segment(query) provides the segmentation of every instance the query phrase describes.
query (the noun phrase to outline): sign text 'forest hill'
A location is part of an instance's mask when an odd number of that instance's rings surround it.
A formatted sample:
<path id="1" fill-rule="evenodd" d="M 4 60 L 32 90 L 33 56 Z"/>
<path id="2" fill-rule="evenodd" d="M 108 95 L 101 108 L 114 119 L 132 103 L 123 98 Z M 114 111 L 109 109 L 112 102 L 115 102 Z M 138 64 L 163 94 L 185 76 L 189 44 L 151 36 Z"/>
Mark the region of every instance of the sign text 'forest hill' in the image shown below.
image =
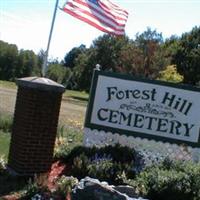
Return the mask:
<path id="1" fill-rule="evenodd" d="M 98 119 L 101 121 L 106 121 L 109 123 L 123 125 L 136 128 L 156 131 L 157 132 L 179 135 L 186 137 L 190 137 L 190 132 L 194 125 L 194 124 L 183 123 L 177 120 L 172 120 L 155 116 L 130 112 L 124 112 L 119 110 L 115 110 L 107 108 L 100 108 L 97 113 Z M 158 94 L 155 88 L 148 90 L 141 90 L 137 89 L 131 90 L 120 90 L 116 87 L 107 87 L 107 101 L 123 100 L 127 99 L 131 101 L 136 100 L 144 100 L 152 102 L 156 101 L 156 98 Z M 187 115 L 191 109 L 192 103 L 185 99 L 178 97 L 178 95 L 172 94 L 168 92 L 165 92 L 163 97 L 160 103 L 164 105 L 174 109 L 185 115 Z"/>
<path id="2" fill-rule="evenodd" d="M 126 99 L 133 100 L 139 99 L 146 100 L 155 101 L 156 99 L 157 92 L 155 88 L 154 88 L 150 90 L 142 90 L 142 91 L 138 89 L 130 90 L 118 90 L 118 88 L 116 87 L 107 87 L 107 100 L 105 101 L 109 101 L 113 99 L 122 100 Z M 170 94 L 169 92 L 165 92 L 165 93 L 161 102 L 162 104 L 170 107 L 176 110 L 177 110 L 185 115 L 187 115 L 192 105 L 192 103 L 185 99 L 183 99 L 174 94 Z"/>

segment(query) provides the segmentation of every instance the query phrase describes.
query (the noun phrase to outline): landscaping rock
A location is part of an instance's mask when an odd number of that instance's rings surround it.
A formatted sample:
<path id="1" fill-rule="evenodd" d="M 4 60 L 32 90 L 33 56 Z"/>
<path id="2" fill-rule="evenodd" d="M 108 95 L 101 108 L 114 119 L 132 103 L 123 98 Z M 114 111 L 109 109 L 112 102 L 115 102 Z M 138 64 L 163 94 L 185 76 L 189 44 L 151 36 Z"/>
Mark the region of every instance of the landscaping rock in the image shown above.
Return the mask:
<path id="1" fill-rule="evenodd" d="M 125 194 L 132 198 L 136 198 L 137 200 L 138 196 L 136 193 L 134 188 L 130 186 L 120 185 L 122 186 L 114 186 L 113 188 L 117 191 L 121 193 Z"/>
<path id="2" fill-rule="evenodd" d="M 87 200 L 85 199 L 92 200 L 145 200 L 141 198 L 136 198 L 135 199 L 136 195 L 133 188 L 128 186 L 129 187 L 123 186 L 112 186 L 107 184 L 109 183 L 105 182 L 100 182 L 99 180 L 90 178 L 91 177 L 86 177 L 79 182 L 73 190 L 72 193 L 72 200 Z"/>

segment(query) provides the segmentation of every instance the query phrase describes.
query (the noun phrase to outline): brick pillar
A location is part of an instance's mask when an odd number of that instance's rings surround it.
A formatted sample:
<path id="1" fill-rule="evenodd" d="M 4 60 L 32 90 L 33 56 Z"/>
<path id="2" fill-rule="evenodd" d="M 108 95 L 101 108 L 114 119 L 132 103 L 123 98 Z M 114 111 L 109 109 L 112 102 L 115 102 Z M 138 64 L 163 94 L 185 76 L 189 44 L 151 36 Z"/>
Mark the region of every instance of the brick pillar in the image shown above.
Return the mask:
<path id="1" fill-rule="evenodd" d="M 17 83 L 18 87 L 17 98 L 15 108 L 14 120 L 13 124 L 13 128 L 9 153 L 8 166 L 9 169 L 20 175 L 32 175 L 38 173 L 46 172 L 50 169 L 52 161 L 53 155 L 54 145 L 56 137 L 57 127 L 62 94 L 65 90 L 63 86 L 51 80 L 44 78 L 30 77 L 26 78 L 18 79 Z"/>

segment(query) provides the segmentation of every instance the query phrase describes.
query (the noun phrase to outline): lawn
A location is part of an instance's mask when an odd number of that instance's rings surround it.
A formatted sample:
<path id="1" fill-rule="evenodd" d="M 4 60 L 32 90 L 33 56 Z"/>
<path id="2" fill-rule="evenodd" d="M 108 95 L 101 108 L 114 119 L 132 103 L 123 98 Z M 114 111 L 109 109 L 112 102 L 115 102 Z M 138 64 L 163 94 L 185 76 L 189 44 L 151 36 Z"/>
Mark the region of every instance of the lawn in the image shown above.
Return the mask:
<path id="1" fill-rule="evenodd" d="M 1 131 L 0 132 L 0 157 L 3 156 L 6 160 L 8 156 L 9 147 L 10 139 L 10 135 L 9 133 L 5 133 Z"/>
<path id="2" fill-rule="evenodd" d="M 16 82 L 4 81 L 0 80 L 0 87 L 2 87 L 12 89 L 16 89 L 17 87 L 15 83 Z"/>

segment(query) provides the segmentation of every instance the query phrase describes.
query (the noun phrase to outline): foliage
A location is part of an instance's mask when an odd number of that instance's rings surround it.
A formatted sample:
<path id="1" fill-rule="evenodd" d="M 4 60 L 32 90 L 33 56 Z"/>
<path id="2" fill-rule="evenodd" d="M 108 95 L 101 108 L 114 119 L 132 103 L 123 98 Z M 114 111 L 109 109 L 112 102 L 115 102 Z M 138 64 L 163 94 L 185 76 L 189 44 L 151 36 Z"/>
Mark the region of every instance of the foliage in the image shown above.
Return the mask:
<path id="1" fill-rule="evenodd" d="M 86 49 L 80 53 L 78 55 L 73 63 L 73 76 L 74 80 L 77 84 L 76 89 L 85 90 L 89 90 L 91 82 L 93 70 L 98 63 L 103 71 L 110 71 L 124 73 L 132 74 L 132 75 L 145 77 L 148 76 L 152 78 L 156 77 L 159 70 L 163 69 L 169 61 L 164 56 L 164 52 L 161 46 L 163 43 L 162 34 L 155 31 L 157 30 L 152 31 L 149 27 L 145 32 L 141 34 L 137 34 L 135 42 L 126 36 L 120 38 L 105 34 L 94 40 L 90 48 Z"/>
<path id="2" fill-rule="evenodd" d="M 82 44 L 83 45 L 78 46 L 80 47 L 76 47 L 72 48 L 65 56 L 64 59 L 64 66 L 66 66 L 68 68 L 72 68 L 70 69 L 74 68 L 75 64 L 75 61 L 78 56 L 86 50 L 86 46 Z"/>
<path id="3" fill-rule="evenodd" d="M 136 36 L 135 45 L 140 49 L 141 53 L 140 59 L 142 60 L 142 67 L 143 73 L 145 77 L 151 77 L 153 78 L 157 76 L 157 72 L 162 69 L 166 66 L 166 61 L 163 55 L 163 52 L 161 46 L 163 43 L 162 33 L 157 33 L 157 31 L 155 30 L 150 30 L 152 29 L 148 27 L 147 30 L 140 34 L 138 33 Z"/>
<path id="4" fill-rule="evenodd" d="M 47 195 L 49 197 L 50 192 L 47 186 L 47 174 L 38 174 L 40 175 L 35 175 L 33 180 L 30 178 L 28 181 L 28 183 L 24 189 L 24 191 L 21 195 L 20 199 L 24 200 L 35 199 L 49 199 L 47 198 L 42 198 L 42 197 L 43 196 Z M 37 198 L 35 197 L 39 197 Z"/>
<path id="5" fill-rule="evenodd" d="M 18 56 L 18 49 L 16 45 L 10 44 L 7 43 L 0 40 L 0 79 L 3 80 L 14 80 L 15 76 L 15 71 L 17 66 Z"/>
<path id="6" fill-rule="evenodd" d="M 66 197 L 68 193 L 71 193 L 73 187 L 78 183 L 78 179 L 73 177 L 72 176 L 68 177 L 64 175 L 61 176 L 61 177 L 57 179 L 56 184 L 56 193 L 59 193 L 61 196 Z"/>
<path id="7" fill-rule="evenodd" d="M 162 34 L 148 27 L 144 32 L 136 34 L 135 40 L 131 39 L 128 36 L 118 37 L 106 34 L 95 39 L 89 48 L 82 44 L 78 47 L 74 47 L 68 52 L 66 54 L 63 61 L 59 62 L 56 60 L 48 61 L 49 66 L 48 77 L 64 85 L 66 88 L 80 90 L 89 91 L 92 79 L 93 70 L 98 63 L 104 71 L 112 71 L 122 73 L 127 73 L 136 76 L 154 79 L 158 78 L 159 72 L 164 70 L 167 65 L 176 65 L 178 73 L 184 76 L 184 83 L 187 83 L 195 85 L 200 81 L 199 69 L 200 57 L 200 27 L 194 27 L 190 32 L 183 34 L 180 38 L 173 35 L 169 38 L 163 40 Z M 19 77 L 41 75 L 41 70 L 44 59 L 45 52 L 41 49 L 37 56 L 32 50 L 18 49 L 16 45 L 5 43 L 7 42 L 0 41 L 0 79 L 5 80 L 14 80 Z"/>
<path id="8" fill-rule="evenodd" d="M 195 163 L 165 160 L 164 162 L 159 165 L 150 167 L 146 169 L 137 176 L 135 180 L 129 180 L 131 179 L 125 181 L 126 183 L 135 187 L 137 192 L 141 195 L 146 197 L 152 200 L 181 200 L 185 199 L 190 200 L 196 200 L 200 198 L 200 190 L 199 186 L 200 182 L 200 165 Z"/>
<path id="9" fill-rule="evenodd" d="M 73 128 L 66 127 L 62 125 L 59 125 L 58 128 L 57 132 L 57 136 L 54 151 L 54 159 L 57 160 L 61 159 L 69 155 L 73 149 L 74 148 L 82 143 L 83 137 L 83 135 L 81 131 L 80 130 L 76 130 Z"/>
<path id="10" fill-rule="evenodd" d="M 13 121 L 12 117 L 9 115 L 0 113 L 0 131 L 7 132 L 11 132 Z"/>
<path id="11" fill-rule="evenodd" d="M 102 180 L 108 181 L 108 182 L 113 184 L 122 183 L 121 177 L 124 173 L 128 178 L 133 178 L 136 172 L 135 168 L 137 167 L 135 158 L 137 153 L 132 149 L 127 147 L 123 147 L 119 145 L 113 146 L 106 146 L 101 148 L 93 147 L 87 147 L 79 146 L 74 148 L 69 154 L 61 159 L 72 166 L 71 174 L 79 179 L 88 176 Z"/>
<path id="12" fill-rule="evenodd" d="M 12 81 L 16 79 L 21 77 L 34 75 L 38 75 L 40 70 L 38 67 L 38 59 L 34 52 L 29 50 L 22 50 L 24 49 L 18 50 L 18 49 L 16 45 L 5 43 L 7 42 L 0 41 L 0 79 L 3 80 L 10 80 Z"/>
<path id="13" fill-rule="evenodd" d="M 162 45 L 162 49 L 164 52 L 164 57 L 167 58 L 168 62 L 168 64 L 169 66 L 172 62 L 172 60 L 174 56 L 175 55 L 177 50 L 179 47 L 179 42 L 180 38 L 175 35 L 170 36 L 172 37 L 166 39 L 164 43 Z"/>
<path id="14" fill-rule="evenodd" d="M 177 82 L 182 82 L 183 80 L 183 76 L 182 76 L 178 73 L 175 65 L 171 65 L 167 66 L 165 70 L 159 72 L 159 75 L 158 80 L 166 81 L 170 82 L 179 83 Z"/>
<path id="15" fill-rule="evenodd" d="M 172 62 L 177 65 L 177 69 L 180 74 L 184 76 L 184 83 L 195 85 L 200 81 L 200 27 L 195 27 L 188 33 L 183 34 L 181 38 L 180 39 L 178 47 L 175 54 L 173 56 Z"/>
<path id="16" fill-rule="evenodd" d="M 105 181 L 105 180 L 112 184 L 123 184 L 123 180 L 121 178 L 124 174 L 126 177 L 133 178 L 134 178 L 135 174 L 133 170 L 133 163 L 128 163 L 114 162 L 111 160 L 101 159 L 97 161 L 96 160 L 91 163 L 87 166 L 88 172 L 88 176 L 99 179 L 101 181 Z"/>
<path id="17" fill-rule="evenodd" d="M 79 90 L 84 90 L 88 92 L 89 90 L 92 78 L 93 70 L 95 67 L 97 63 L 95 59 L 95 52 L 92 47 L 89 49 L 85 50 L 84 53 L 79 54 L 75 62 L 75 66 L 73 70 L 73 78 L 72 78 L 74 86 L 73 87 L 74 89 Z"/>
<path id="18" fill-rule="evenodd" d="M 19 52 L 18 59 L 18 63 L 15 71 L 15 75 L 18 79 L 19 78 L 30 76 L 34 76 L 39 74 L 40 72 L 40 70 L 38 66 L 38 58 L 33 51 L 27 50 L 23 50 L 22 48 Z"/>
<path id="19" fill-rule="evenodd" d="M 70 193 L 72 189 L 78 182 L 78 181 L 76 178 L 72 177 L 67 177 L 63 175 L 64 176 L 58 177 L 55 181 L 55 188 L 51 192 L 47 186 L 48 185 L 47 182 L 48 179 L 47 174 L 41 174 L 36 176 L 35 176 L 33 180 L 31 179 L 29 179 L 28 183 L 21 195 L 20 199 L 25 200 L 29 200 L 29 199 L 33 200 L 37 200 L 39 199 L 43 200 L 48 199 L 65 199 L 68 193 Z"/>
<path id="20" fill-rule="evenodd" d="M 63 84 L 65 87 L 67 84 L 67 82 L 71 75 L 71 70 L 64 67 L 61 64 L 57 63 L 51 63 L 51 65 L 50 63 L 48 67 L 47 76 L 48 78 L 53 80 L 58 83 Z"/>

